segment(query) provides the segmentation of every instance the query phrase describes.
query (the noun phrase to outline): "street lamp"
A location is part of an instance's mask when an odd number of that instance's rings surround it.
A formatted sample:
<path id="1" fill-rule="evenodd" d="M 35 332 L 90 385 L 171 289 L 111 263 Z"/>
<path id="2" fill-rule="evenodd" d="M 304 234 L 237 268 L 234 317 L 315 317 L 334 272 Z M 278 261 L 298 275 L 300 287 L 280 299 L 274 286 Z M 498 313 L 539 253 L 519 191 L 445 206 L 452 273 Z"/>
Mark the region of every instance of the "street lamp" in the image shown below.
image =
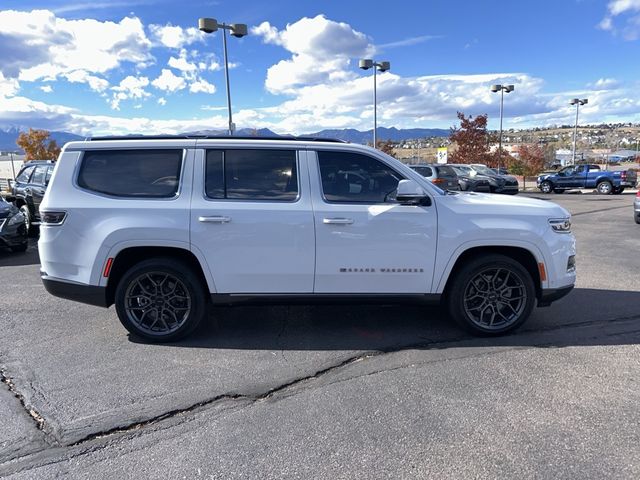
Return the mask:
<path id="1" fill-rule="evenodd" d="M 500 109 L 500 119 L 499 142 L 498 167 L 499 170 L 501 167 L 501 161 L 502 149 L 501 145 L 502 141 L 503 119 L 503 108 L 504 92 L 509 93 L 515 90 L 514 85 L 502 85 L 498 84 L 491 87 L 491 91 L 494 93 L 501 92 Z"/>
<path id="2" fill-rule="evenodd" d="M 570 105 L 576 105 L 576 115 L 574 131 L 573 145 L 572 158 L 572 164 L 575 165 L 576 147 L 577 130 L 578 124 L 578 118 L 579 106 L 584 105 L 588 103 L 588 99 L 581 99 L 575 98 L 571 100 Z"/>
<path id="3" fill-rule="evenodd" d="M 200 30 L 206 33 L 213 33 L 219 29 L 223 29 L 223 46 L 224 56 L 225 74 L 228 114 L 228 127 L 229 135 L 233 135 L 235 128 L 232 119 L 231 102 L 229 81 L 228 62 L 227 47 L 226 30 L 230 30 L 232 36 L 239 38 L 247 35 L 248 31 L 246 24 L 232 24 L 218 23 L 216 19 L 210 18 L 199 18 L 198 22 L 199 30 Z"/>
<path id="4" fill-rule="evenodd" d="M 377 62 L 371 59 L 359 59 L 359 68 L 366 70 L 373 68 L 373 94 L 374 116 L 373 142 L 374 148 L 377 148 L 377 100 L 376 71 L 385 72 L 390 69 L 390 62 L 387 61 Z"/>

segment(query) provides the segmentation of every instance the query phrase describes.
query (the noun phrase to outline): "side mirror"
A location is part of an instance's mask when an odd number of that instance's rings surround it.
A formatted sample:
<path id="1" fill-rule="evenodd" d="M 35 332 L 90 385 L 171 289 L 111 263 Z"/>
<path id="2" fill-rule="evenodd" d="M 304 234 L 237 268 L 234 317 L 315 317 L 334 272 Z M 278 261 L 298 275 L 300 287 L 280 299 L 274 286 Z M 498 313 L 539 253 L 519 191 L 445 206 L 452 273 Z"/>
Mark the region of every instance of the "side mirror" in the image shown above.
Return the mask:
<path id="1" fill-rule="evenodd" d="M 398 183 L 396 199 L 401 205 L 410 205 L 431 206 L 431 199 L 420 185 L 415 180 L 405 179 Z"/>

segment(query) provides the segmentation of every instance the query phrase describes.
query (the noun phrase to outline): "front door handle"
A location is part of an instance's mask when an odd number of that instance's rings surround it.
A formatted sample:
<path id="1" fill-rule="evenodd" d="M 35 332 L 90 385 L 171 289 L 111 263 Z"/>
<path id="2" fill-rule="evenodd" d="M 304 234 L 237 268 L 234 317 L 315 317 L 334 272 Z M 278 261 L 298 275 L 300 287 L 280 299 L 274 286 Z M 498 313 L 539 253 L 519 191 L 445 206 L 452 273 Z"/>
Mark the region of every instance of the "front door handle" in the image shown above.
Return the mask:
<path id="1" fill-rule="evenodd" d="M 201 216 L 198 218 L 199 222 L 206 223 L 228 223 L 231 221 L 231 217 L 227 216 Z"/>
<path id="2" fill-rule="evenodd" d="M 324 218 L 323 221 L 324 224 L 329 224 L 346 225 L 350 225 L 354 223 L 354 220 L 349 218 Z"/>

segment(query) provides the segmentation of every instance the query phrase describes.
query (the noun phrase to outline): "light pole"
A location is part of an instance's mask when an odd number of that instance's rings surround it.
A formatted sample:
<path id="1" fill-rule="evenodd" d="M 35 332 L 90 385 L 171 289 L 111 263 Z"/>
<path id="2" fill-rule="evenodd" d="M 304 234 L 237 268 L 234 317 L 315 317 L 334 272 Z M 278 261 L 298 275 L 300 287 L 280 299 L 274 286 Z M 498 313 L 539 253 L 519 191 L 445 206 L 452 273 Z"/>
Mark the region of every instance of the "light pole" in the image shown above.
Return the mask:
<path id="1" fill-rule="evenodd" d="M 233 135 L 235 128 L 232 119 L 231 102 L 229 80 L 227 47 L 226 30 L 230 30 L 232 36 L 239 38 L 247 35 L 248 31 L 246 24 L 232 24 L 218 23 L 216 19 L 210 18 L 199 18 L 198 22 L 199 30 L 200 30 L 206 33 L 213 33 L 219 29 L 223 29 L 223 46 L 224 56 L 225 74 L 228 114 L 228 127 L 229 135 Z"/>
<path id="2" fill-rule="evenodd" d="M 377 148 L 377 88 L 376 71 L 384 72 L 390 70 L 390 62 L 387 61 L 377 62 L 371 59 L 360 59 L 359 64 L 359 68 L 366 70 L 373 68 L 373 95 L 374 117 L 373 142 L 374 148 Z"/>
<path id="3" fill-rule="evenodd" d="M 514 85 L 502 85 L 499 84 L 491 86 L 491 92 L 497 93 L 499 90 L 501 94 L 500 107 L 500 121 L 499 138 L 498 161 L 498 170 L 500 170 L 501 166 L 502 147 L 501 146 L 502 141 L 503 119 L 503 110 L 504 92 L 509 93 L 515 90 Z"/>
<path id="4" fill-rule="evenodd" d="M 575 98 L 571 100 L 570 105 L 576 105 L 576 112 L 573 143 L 572 158 L 572 164 L 575 165 L 576 147 L 577 132 L 578 124 L 578 120 L 579 106 L 584 105 L 588 103 L 588 99 L 581 99 Z"/>

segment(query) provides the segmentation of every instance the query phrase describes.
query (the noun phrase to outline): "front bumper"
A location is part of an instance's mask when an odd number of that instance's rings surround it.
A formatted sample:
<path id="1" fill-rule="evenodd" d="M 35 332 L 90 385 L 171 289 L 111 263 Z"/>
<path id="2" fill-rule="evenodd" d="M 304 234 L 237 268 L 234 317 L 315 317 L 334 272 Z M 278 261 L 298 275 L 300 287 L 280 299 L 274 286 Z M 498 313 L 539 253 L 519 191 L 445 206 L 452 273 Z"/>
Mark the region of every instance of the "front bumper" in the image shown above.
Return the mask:
<path id="1" fill-rule="evenodd" d="M 562 298 L 569 294 L 573 289 L 574 285 L 564 287 L 555 289 L 542 289 L 540 297 L 538 301 L 538 307 L 545 307 L 550 306 L 553 302 Z"/>
<path id="2" fill-rule="evenodd" d="M 77 283 L 71 283 L 47 276 L 45 272 L 41 272 L 41 276 L 43 284 L 48 293 L 57 297 L 96 306 L 105 307 L 111 306 L 107 300 L 106 287 L 95 286 Z"/>
<path id="3" fill-rule="evenodd" d="M 16 247 L 27 243 L 28 239 L 25 223 L 21 222 L 13 225 L 9 225 L 9 218 L 2 218 L 0 221 L 0 246 L 7 247 Z"/>

